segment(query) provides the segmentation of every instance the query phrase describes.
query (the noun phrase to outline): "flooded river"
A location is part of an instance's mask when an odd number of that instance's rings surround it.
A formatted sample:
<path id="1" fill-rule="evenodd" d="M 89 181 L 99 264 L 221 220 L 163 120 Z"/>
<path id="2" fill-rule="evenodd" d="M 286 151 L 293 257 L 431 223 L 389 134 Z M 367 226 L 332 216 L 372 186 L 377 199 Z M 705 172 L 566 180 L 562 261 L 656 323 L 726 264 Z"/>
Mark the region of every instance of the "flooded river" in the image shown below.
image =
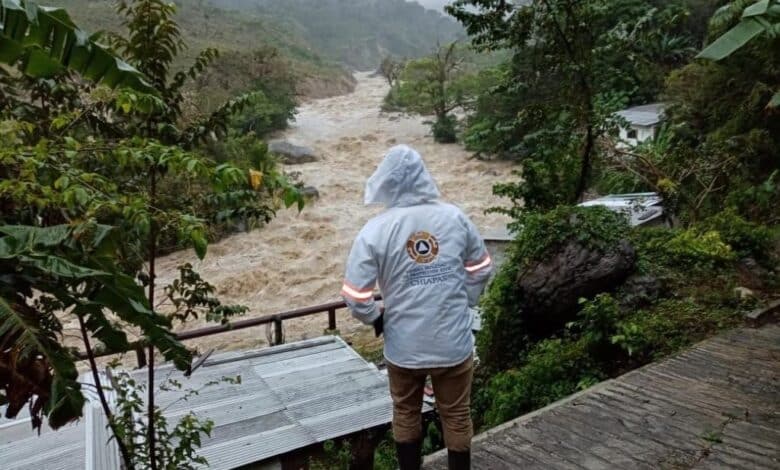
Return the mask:
<path id="1" fill-rule="evenodd" d="M 363 186 L 389 147 L 396 144 L 408 144 L 419 151 L 440 187 L 444 200 L 457 204 L 472 218 L 483 233 L 500 227 L 506 223 L 505 217 L 494 214 L 484 215 L 485 209 L 501 202 L 490 192 L 493 183 L 510 179 L 511 165 L 504 162 L 484 162 L 468 158 L 470 154 L 458 145 L 442 145 L 434 142 L 423 117 L 380 112 L 381 101 L 389 88 L 384 79 L 358 73 L 356 90 L 351 94 L 310 102 L 301 106 L 295 122 L 279 138 L 313 148 L 320 157 L 320 161 L 288 167 L 288 171 L 299 171 L 304 182 L 319 189 L 320 198 L 309 204 L 300 214 L 294 210 L 280 211 L 278 217 L 262 229 L 234 235 L 210 245 L 207 257 L 199 262 L 192 251 L 177 252 L 162 258 L 158 264 L 159 286 L 167 285 L 177 274 L 176 267 L 185 262 L 192 263 L 204 279 L 216 286 L 218 295 L 224 303 L 248 305 L 250 311 L 244 318 L 266 315 L 296 308 L 337 300 L 343 274 L 344 262 L 353 239 L 364 223 L 380 209 L 363 207 Z M 250 348 L 267 344 L 267 332 L 264 326 L 188 341 L 200 350 Z M 327 315 L 285 321 L 285 341 L 321 335 L 327 325 Z M 343 310 L 338 317 L 338 329 L 348 338 L 358 337 L 367 332 Z M 199 320 L 184 326 L 188 329 L 203 325 Z"/>

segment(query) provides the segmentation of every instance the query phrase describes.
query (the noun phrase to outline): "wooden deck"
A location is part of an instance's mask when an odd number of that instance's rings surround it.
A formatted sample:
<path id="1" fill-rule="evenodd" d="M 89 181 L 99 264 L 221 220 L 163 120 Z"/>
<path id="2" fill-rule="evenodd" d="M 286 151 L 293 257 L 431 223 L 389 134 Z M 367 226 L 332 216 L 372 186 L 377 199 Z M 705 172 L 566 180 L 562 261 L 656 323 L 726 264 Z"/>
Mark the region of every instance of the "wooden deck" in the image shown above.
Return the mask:
<path id="1" fill-rule="evenodd" d="M 473 444 L 473 469 L 769 469 L 780 470 L 780 325 L 770 325 L 755 329 L 739 329 L 700 343 L 686 352 L 603 383 L 475 437 Z M 426 459 L 425 469 L 446 469 L 446 455 L 440 452 Z"/>

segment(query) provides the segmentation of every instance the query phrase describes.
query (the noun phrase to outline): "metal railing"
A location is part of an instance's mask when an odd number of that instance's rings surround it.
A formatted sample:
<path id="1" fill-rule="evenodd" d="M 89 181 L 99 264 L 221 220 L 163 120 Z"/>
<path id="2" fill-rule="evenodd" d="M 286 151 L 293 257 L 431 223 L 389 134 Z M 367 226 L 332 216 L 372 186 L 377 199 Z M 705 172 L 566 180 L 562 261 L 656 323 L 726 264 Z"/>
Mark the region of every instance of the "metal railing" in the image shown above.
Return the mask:
<path id="1" fill-rule="evenodd" d="M 348 308 L 344 301 L 337 301 L 283 312 L 275 314 L 231 322 L 226 324 L 216 325 L 175 333 L 176 338 L 181 341 L 204 337 L 264 325 L 273 324 L 274 332 L 274 345 L 283 344 L 284 340 L 283 331 L 283 322 L 287 320 L 325 313 L 328 315 L 328 330 L 332 331 L 337 329 L 336 318 L 336 310 Z M 95 357 L 102 357 L 125 353 L 131 350 L 135 351 L 139 368 L 147 366 L 146 349 L 147 345 L 143 341 L 133 342 L 127 351 L 95 351 Z M 77 356 L 80 360 L 87 359 L 86 352 L 79 352 Z M 381 296 L 377 295 L 374 300 L 381 301 Z"/>

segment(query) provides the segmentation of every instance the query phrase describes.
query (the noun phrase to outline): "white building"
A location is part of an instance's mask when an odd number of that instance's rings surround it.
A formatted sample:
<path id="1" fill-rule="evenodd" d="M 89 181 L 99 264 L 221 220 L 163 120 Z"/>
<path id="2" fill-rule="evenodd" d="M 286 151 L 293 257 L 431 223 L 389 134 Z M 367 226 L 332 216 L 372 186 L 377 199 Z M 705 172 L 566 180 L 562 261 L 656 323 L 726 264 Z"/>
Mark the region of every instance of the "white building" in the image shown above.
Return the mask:
<path id="1" fill-rule="evenodd" d="M 657 130 L 664 117 L 664 103 L 654 103 L 630 108 L 614 113 L 627 122 L 628 128 L 621 124 L 620 133 L 620 144 L 624 146 L 634 146 L 649 139 L 655 139 Z"/>

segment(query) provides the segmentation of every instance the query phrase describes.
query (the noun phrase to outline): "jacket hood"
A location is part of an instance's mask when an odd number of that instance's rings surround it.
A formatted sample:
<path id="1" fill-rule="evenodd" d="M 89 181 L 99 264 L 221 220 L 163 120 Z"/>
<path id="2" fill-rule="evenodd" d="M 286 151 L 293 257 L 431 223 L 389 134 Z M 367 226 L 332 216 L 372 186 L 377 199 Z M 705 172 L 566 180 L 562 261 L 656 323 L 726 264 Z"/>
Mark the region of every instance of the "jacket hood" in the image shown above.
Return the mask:
<path id="1" fill-rule="evenodd" d="M 425 166 L 420 154 L 412 148 L 405 145 L 398 145 L 389 150 L 372 176 L 366 182 L 364 204 L 382 204 L 388 207 L 396 207 L 416 205 L 431 201 L 439 198 L 440 194 L 435 182 Z"/>

